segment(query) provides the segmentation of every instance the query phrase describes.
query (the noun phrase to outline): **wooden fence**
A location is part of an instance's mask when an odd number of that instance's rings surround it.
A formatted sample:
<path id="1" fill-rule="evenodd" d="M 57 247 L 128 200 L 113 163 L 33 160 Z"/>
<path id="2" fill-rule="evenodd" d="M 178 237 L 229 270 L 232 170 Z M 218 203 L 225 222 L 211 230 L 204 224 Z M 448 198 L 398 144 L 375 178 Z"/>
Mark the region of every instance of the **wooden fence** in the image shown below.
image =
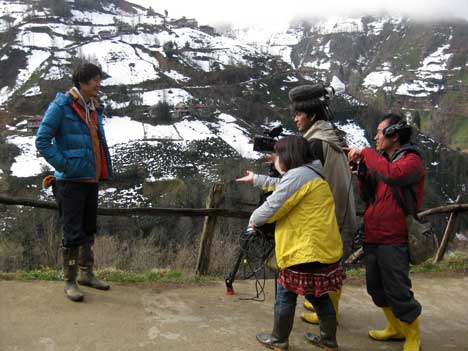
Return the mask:
<path id="1" fill-rule="evenodd" d="M 196 274 L 201 275 L 207 274 L 209 268 L 211 245 L 213 240 L 217 219 L 217 217 L 246 218 L 250 217 L 251 211 L 228 209 L 219 208 L 224 198 L 224 193 L 226 188 L 224 184 L 217 183 L 213 185 L 208 196 L 206 208 L 143 208 L 139 207 L 131 208 L 108 208 L 98 207 L 98 214 L 105 216 L 150 216 L 205 217 L 200 243 L 197 263 L 196 268 Z M 457 204 L 445 205 L 430 209 L 419 211 L 418 216 L 420 218 L 436 214 L 451 213 L 443 238 L 433 261 L 435 263 L 439 262 L 444 256 L 448 243 L 453 233 L 455 220 L 460 212 L 468 211 L 468 204 Z M 53 210 L 57 210 L 57 203 L 30 199 L 13 197 L 0 194 L 0 204 L 19 206 L 27 206 Z M 355 260 L 361 253 L 358 249 L 348 260 Z"/>

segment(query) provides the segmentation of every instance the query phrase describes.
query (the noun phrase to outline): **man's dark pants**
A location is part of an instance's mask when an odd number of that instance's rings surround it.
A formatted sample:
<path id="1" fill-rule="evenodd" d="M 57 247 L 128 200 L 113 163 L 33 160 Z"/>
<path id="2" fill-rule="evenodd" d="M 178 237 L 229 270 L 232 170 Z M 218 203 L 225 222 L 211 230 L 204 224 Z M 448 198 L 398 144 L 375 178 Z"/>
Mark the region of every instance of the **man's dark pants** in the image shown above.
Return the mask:
<path id="1" fill-rule="evenodd" d="M 63 236 L 62 243 L 64 247 L 68 248 L 77 247 L 84 244 L 94 243 L 94 238 L 97 228 L 98 183 L 91 183 L 64 181 L 56 181 L 53 190 L 59 209 L 59 215 L 62 226 Z"/>
<path id="2" fill-rule="evenodd" d="M 421 313 L 421 304 L 415 299 L 411 288 L 412 286 L 409 277 L 409 256 L 407 244 L 365 244 L 364 249 L 366 269 L 366 280 L 367 290 L 376 305 L 382 308 L 386 307 L 390 307 L 397 318 L 406 323 L 412 323 Z"/>

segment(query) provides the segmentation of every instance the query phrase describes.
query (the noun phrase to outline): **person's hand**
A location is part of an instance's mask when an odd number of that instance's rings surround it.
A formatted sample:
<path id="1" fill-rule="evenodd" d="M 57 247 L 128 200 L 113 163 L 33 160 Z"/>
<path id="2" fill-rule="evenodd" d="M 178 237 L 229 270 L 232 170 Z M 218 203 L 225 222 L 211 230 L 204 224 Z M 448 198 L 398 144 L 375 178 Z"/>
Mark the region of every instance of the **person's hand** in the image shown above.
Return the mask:
<path id="1" fill-rule="evenodd" d="M 253 184 L 254 177 L 254 173 L 251 171 L 246 170 L 246 176 L 236 179 L 236 182 L 248 183 Z"/>
<path id="2" fill-rule="evenodd" d="M 343 148 L 343 151 L 348 154 L 348 159 L 350 162 L 354 162 L 357 163 L 361 161 L 362 157 L 362 149 L 358 148 Z"/>

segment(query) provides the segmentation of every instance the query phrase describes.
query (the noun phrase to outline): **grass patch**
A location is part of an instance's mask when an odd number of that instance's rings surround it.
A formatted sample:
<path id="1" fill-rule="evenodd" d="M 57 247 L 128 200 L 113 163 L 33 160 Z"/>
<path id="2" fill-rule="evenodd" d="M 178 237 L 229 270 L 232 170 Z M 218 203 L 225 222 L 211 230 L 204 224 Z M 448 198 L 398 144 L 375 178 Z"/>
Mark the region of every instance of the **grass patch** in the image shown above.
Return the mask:
<path id="1" fill-rule="evenodd" d="M 365 276 L 365 269 L 363 268 L 353 268 L 346 270 L 346 275 L 349 277 L 358 277 Z"/>
<path id="2" fill-rule="evenodd" d="M 465 253 L 455 253 L 453 256 L 447 257 L 442 261 L 437 264 L 432 264 L 432 258 L 420 265 L 411 267 L 411 272 L 423 272 L 421 273 L 430 272 L 455 271 L 464 271 L 468 272 L 468 255 Z"/>
<path id="3" fill-rule="evenodd" d="M 97 270 L 96 274 L 99 278 L 111 282 L 197 282 L 216 281 L 222 278 L 218 276 L 198 276 L 168 269 L 157 269 L 140 273 L 137 273 L 108 268 L 108 269 Z M 449 257 L 447 257 L 441 262 L 437 264 L 432 264 L 432 258 L 420 265 L 410 267 L 410 273 L 454 272 L 468 272 L 468 253 L 457 252 Z M 63 271 L 46 268 L 44 269 L 34 270 L 26 272 L 21 271 L 10 273 L 0 272 L 0 280 L 23 280 L 30 281 L 34 280 L 51 281 L 63 281 Z M 361 277 L 365 276 L 365 271 L 364 267 L 354 267 L 346 270 L 347 277 Z"/>
<path id="4" fill-rule="evenodd" d="M 419 265 L 415 266 L 410 266 L 410 273 L 419 273 L 444 272 L 452 272 L 461 271 L 468 272 L 468 253 L 456 252 L 452 256 L 448 257 L 446 256 L 443 261 L 442 261 L 437 264 L 432 263 L 433 258 L 431 258 L 427 261 Z M 360 267 L 358 268 L 351 268 L 346 270 L 346 275 L 349 277 L 360 277 L 365 276 L 365 267 Z"/>
<path id="5" fill-rule="evenodd" d="M 456 122 L 455 131 L 453 135 L 452 136 L 452 143 L 455 147 L 459 147 L 462 149 L 468 149 L 468 118 L 464 117 L 465 116 L 461 116 L 457 118 Z"/>
<path id="6" fill-rule="evenodd" d="M 200 276 L 185 274 L 177 271 L 167 270 L 155 270 L 139 273 L 127 272 L 127 271 L 111 269 L 103 269 L 96 272 L 97 277 L 104 280 L 114 282 L 149 282 L 153 281 L 168 282 L 186 282 L 209 281 L 218 279 L 210 276 Z M 29 281 L 33 280 L 52 281 L 63 281 L 63 273 L 61 270 L 49 269 L 41 269 L 26 272 L 21 271 L 10 273 L 0 272 L 0 280 L 25 280 Z"/>

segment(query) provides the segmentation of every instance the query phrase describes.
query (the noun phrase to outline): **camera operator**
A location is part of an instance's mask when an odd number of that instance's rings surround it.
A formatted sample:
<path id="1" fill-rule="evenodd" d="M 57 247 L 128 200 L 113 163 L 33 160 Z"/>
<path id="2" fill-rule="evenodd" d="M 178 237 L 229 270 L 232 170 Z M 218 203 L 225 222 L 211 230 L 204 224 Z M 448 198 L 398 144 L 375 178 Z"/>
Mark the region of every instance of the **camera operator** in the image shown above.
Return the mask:
<path id="1" fill-rule="evenodd" d="M 351 162 L 359 162 L 361 168 L 365 165 L 366 172 L 361 172 L 358 178 L 362 196 L 367 205 L 364 215 L 364 253 L 366 268 L 366 279 L 367 291 L 376 305 L 382 309 L 388 322 L 386 329 L 369 331 L 369 335 L 372 339 L 380 341 L 397 340 L 405 340 L 403 351 L 420 351 L 419 318 L 421 306 L 414 296 L 409 275 L 408 235 L 405 215 L 392 190 L 396 188 L 399 193 L 403 193 L 400 187 L 411 187 L 416 209 L 420 208 L 422 202 L 424 183 L 424 167 L 417 147 L 410 142 L 412 128 L 397 114 L 388 114 L 382 118 L 378 126 L 375 138 L 377 151 L 370 148 L 359 149 L 353 148 L 349 149 L 348 157 Z"/>
<path id="2" fill-rule="evenodd" d="M 320 335 L 305 333 L 307 340 L 317 346 L 331 350 L 337 350 L 336 330 L 337 322 L 335 309 L 328 293 L 341 288 L 344 272 L 341 263 L 343 250 L 335 210 L 333 195 L 328 184 L 321 175 L 322 168 L 319 160 L 314 159 L 307 140 L 299 136 L 287 136 L 276 143 L 274 148 L 278 167 L 283 176 L 279 178 L 257 175 L 247 170 L 247 176 L 236 180 L 262 188 L 275 185 L 275 190 L 251 215 L 249 226 L 254 228 L 269 223 L 275 222 L 275 252 L 279 271 L 277 294 L 274 310 L 274 324 L 272 333 L 259 333 L 256 337 L 259 342 L 268 348 L 279 350 L 287 350 L 289 346 L 288 339 L 293 326 L 297 295 L 303 295 L 314 307 L 319 317 L 320 325 Z"/>
<path id="3" fill-rule="evenodd" d="M 334 96 L 334 89 L 320 84 L 316 85 L 303 85 L 292 89 L 289 93 L 289 98 L 294 115 L 294 121 L 298 129 L 308 141 L 315 157 L 320 160 L 323 166 L 323 174 L 331 189 L 335 201 L 336 215 L 343 243 L 344 259 L 350 256 L 354 234 L 357 229 L 355 203 L 351 180 L 352 175 L 349 168 L 347 158 L 342 149 L 347 146 L 344 140 L 339 134 L 337 128 L 329 121 L 331 113 L 329 106 L 329 100 Z M 302 313 L 300 318 L 309 323 L 318 324 L 318 319 L 316 313 Z M 341 289 L 330 294 L 337 314 L 339 309 L 339 303 L 342 291 Z M 305 301 L 304 305 L 308 310 L 313 310 L 312 306 Z"/>

